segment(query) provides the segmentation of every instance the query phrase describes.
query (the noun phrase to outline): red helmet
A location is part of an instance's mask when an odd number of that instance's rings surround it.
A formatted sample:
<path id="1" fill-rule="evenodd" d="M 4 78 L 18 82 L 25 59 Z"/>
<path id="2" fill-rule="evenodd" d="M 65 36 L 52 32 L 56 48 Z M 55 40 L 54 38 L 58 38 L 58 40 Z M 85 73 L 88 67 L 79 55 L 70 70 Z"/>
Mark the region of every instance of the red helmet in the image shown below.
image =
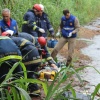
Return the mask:
<path id="1" fill-rule="evenodd" d="M 46 44 L 46 39 L 45 38 L 41 36 L 41 37 L 38 38 L 38 41 L 41 46 L 45 46 Z"/>
<path id="2" fill-rule="evenodd" d="M 5 36 L 9 36 L 10 34 L 8 32 L 4 32 L 0 35 Z"/>
<path id="3" fill-rule="evenodd" d="M 34 4 L 33 9 L 36 9 L 37 11 L 41 11 L 41 6 L 38 4 Z"/>

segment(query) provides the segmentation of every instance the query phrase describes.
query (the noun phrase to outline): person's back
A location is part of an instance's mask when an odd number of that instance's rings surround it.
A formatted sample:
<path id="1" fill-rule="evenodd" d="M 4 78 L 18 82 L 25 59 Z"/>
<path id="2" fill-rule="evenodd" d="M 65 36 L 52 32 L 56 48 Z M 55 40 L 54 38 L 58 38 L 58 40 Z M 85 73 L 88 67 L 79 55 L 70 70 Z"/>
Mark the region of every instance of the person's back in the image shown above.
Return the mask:
<path id="1" fill-rule="evenodd" d="M 40 46 L 38 42 L 36 37 L 32 36 L 32 35 L 25 32 L 22 32 L 18 34 L 18 37 L 21 37 L 26 39 L 33 43 L 34 46 L 38 48 L 40 48 Z"/>
<path id="2" fill-rule="evenodd" d="M 9 69 L 11 69 L 11 68 L 15 62 L 23 60 L 22 59 L 21 53 L 19 49 L 16 45 L 9 37 L 1 36 L 0 37 L 0 81 L 1 83 L 4 79 L 6 74 L 8 73 Z M 21 71 L 19 67 L 15 70 L 15 73 Z"/>
<path id="3" fill-rule="evenodd" d="M 33 10 L 28 10 L 25 14 L 23 18 L 24 22 L 23 20 L 22 31 L 23 32 L 24 32 L 32 34 L 32 33 L 36 31 L 33 30 L 32 24 L 31 26 L 32 23 L 30 22 L 35 22 L 36 20 L 36 18 Z"/>

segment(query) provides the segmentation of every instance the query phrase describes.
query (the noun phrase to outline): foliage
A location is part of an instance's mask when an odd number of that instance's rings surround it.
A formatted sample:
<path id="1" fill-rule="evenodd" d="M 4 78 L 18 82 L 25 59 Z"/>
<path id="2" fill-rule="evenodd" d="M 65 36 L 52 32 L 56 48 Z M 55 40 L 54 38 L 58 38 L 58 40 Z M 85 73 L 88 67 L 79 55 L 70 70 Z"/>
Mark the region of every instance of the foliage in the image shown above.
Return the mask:
<path id="1" fill-rule="evenodd" d="M 5 0 L 0 0 L 0 4 L 1 4 L 0 8 L 1 12 L 3 8 L 8 8 L 10 9 L 12 14 L 12 18 L 16 19 L 18 23 L 20 31 L 21 31 L 21 27 L 23 19 L 23 16 L 24 14 L 27 10 L 32 8 L 33 4 L 38 3 L 42 3 L 45 7 L 45 11 L 49 16 L 51 22 L 55 30 L 56 31 L 57 31 L 60 21 L 61 16 L 63 15 L 62 13 L 63 9 L 67 9 L 68 8 L 72 14 L 73 14 L 78 17 L 81 24 L 85 24 L 89 22 L 93 19 L 99 16 L 100 16 L 99 10 L 100 8 L 100 1 L 98 0 L 87 0 L 89 1 L 85 0 L 47 0 L 49 1 L 45 0 L 6 0 L 6 4 L 4 1 Z M 1 15 L 0 18 L 2 18 Z"/>
<path id="2" fill-rule="evenodd" d="M 25 67 L 23 63 L 22 62 L 18 62 L 14 64 L 6 76 L 5 80 L 0 84 L 0 100 L 12 100 L 13 97 L 13 100 L 31 100 L 30 96 L 29 96 L 27 91 L 27 87 L 29 83 L 36 83 L 41 84 L 44 90 L 45 95 L 47 93 L 47 89 L 46 86 L 47 88 L 46 84 L 36 79 L 28 79 L 27 76 L 27 72 Z M 19 64 L 20 64 L 23 69 L 23 72 L 22 73 L 12 74 L 14 70 Z M 24 76 L 20 75 L 23 73 L 24 73 Z"/>
<path id="3" fill-rule="evenodd" d="M 56 75 L 54 79 L 51 83 L 51 84 L 46 81 L 44 82 L 41 81 L 36 79 L 28 79 L 27 76 L 26 69 L 23 63 L 22 62 L 18 62 L 16 63 L 15 63 L 9 72 L 6 76 L 5 80 L 0 84 L 0 90 L 1 100 L 12 100 L 12 97 L 15 100 L 31 100 L 30 95 L 29 97 L 27 89 L 28 83 L 34 83 L 41 84 L 44 91 L 45 98 L 43 99 L 46 100 L 51 100 L 51 99 L 55 100 L 59 100 L 63 99 L 64 100 L 68 99 L 68 100 L 70 99 L 77 100 L 76 95 L 76 91 L 75 91 L 73 86 L 72 85 L 72 84 L 74 80 L 70 80 L 70 77 L 71 79 L 72 75 L 76 75 L 76 76 L 79 80 L 80 83 L 83 87 L 83 82 L 79 74 L 77 73 L 87 67 L 91 67 L 89 66 L 84 66 L 80 68 L 75 69 L 69 66 L 70 67 L 67 67 L 63 64 L 62 68 Z M 23 69 L 24 75 L 25 76 L 20 76 L 20 78 L 14 77 L 21 74 L 19 74 L 19 73 L 15 75 L 12 74 L 14 70 L 19 64 L 20 64 Z M 95 88 L 94 92 L 91 94 L 92 100 L 94 100 L 95 97 L 99 91 L 100 87 L 100 84 L 98 84 Z M 63 94 L 67 91 L 71 91 L 71 92 L 73 96 L 74 97 L 68 97 L 66 98 Z M 93 67 L 91 68 L 94 68 L 100 75 L 100 72 L 96 69 Z M 10 87 L 10 90 L 7 89 Z M 10 80 L 12 81 L 9 81 Z M 84 89 L 85 91 L 85 88 Z"/>

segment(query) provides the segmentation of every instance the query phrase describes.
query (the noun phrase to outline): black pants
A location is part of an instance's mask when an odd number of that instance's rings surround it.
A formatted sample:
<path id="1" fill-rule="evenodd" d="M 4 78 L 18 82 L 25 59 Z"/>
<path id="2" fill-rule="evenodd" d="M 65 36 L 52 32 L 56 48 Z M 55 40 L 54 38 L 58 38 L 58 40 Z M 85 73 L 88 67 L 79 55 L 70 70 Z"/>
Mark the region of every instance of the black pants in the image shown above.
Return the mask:
<path id="1" fill-rule="evenodd" d="M 10 61 L 6 61 L 0 65 L 0 83 L 3 82 L 7 74 L 12 67 L 17 61 L 18 60 L 8 60 Z M 19 66 L 14 70 L 13 74 L 15 74 L 22 71 L 21 67 Z"/>
<path id="2" fill-rule="evenodd" d="M 36 76 L 35 72 L 37 72 L 37 69 L 40 64 L 41 63 L 36 63 L 38 64 L 33 64 L 26 66 L 28 78 L 36 79 L 37 74 Z M 35 83 L 30 83 L 28 87 L 29 91 L 32 92 L 38 90 L 39 90 L 39 88 L 37 84 Z"/>

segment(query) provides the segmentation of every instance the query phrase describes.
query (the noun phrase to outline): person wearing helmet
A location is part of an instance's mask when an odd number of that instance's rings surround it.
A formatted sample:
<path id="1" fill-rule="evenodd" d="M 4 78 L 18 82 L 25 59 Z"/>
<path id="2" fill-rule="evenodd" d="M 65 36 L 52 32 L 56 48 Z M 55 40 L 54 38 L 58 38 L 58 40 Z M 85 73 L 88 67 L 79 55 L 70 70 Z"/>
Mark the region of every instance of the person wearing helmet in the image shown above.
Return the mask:
<path id="1" fill-rule="evenodd" d="M 55 63 L 52 58 L 50 57 L 50 53 L 48 51 L 46 46 L 46 43 L 47 42 L 46 39 L 44 37 L 40 37 L 38 39 L 36 37 L 34 37 L 31 35 L 27 33 L 24 32 L 22 32 L 18 34 L 18 37 L 21 37 L 26 39 L 29 40 L 30 42 L 32 42 L 35 47 L 38 49 L 39 52 L 40 52 L 40 56 L 42 54 L 42 58 L 46 58 L 49 63 L 53 67 L 57 69 L 57 67 L 55 66 Z M 49 58 L 47 59 L 47 58 Z M 41 52 L 42 51 L 42 52 Z M 48 60 L 49 59 L 49 60 Z M 50 63 L 51 62 L 51 63 Z"/>
<path id="2" fill-rule="evenodd" d="M 41 48 L 39 43 L 38 42 L 37 38 L 33 36 L 32 35 L 25 32 L 22 32 L 18 34 L 17 37 L 21 37 L 26 39 L 33 43 L 33 45 L 37 48 Z"/>
<path id="3" fill-rule="evenodd" d="M 42 60 L 45 59 L 46 59 L 49 65 L 55 69 L 58 70 L 58 67 L 57 67 L 55 62 L 51 56 L 46 46 L 46 42 L 47 42 L 45 38 L 42 36 L 38 38 L 38 41 L 41 47 L 42 51 L 41 53 L 40 51 L 40 55 L 42 55 Z"/>
<path id="4" fill-rule="evenodd" d="M 41 8 L 41 12 L 40 10 L 39 13 L 37 17 L 37 21 L 35 22 L 37 22 L 37 26 L 45 30 L 45 33 L 43 34 L 40 33 L 42 32 L 38 32 L 38 36 L 42 36 L 46 38 L 48 35 L 48 30 L 53 38 L 54 36 L 54 30 L 49 20 L 48 16 L 44 11 L 44 6 L 41 4 L 39 4 Z"/>
<path id="5" fill-rule="evenodd" d="M 34 36 L 34 37 L 38 37 L 38 32 L 42 33 L 41 34 L 45 33 L 45 30 L 44 29 L 39 27 L 39 26 L 36 25 L 36 17 L 39 13 L 41 10 L 41 6 L 40 8 L 39 4 L 34 4 L 32 9 L 27 11 L 24 15 L 23 20 L 24 20 L 22 26 L 22 32 L 25 32 L 30 34 Z"/>
<path id="6" fill-rule="evenodd" d="M 8 37 L 7 37 L 5 32 L 4 31 L 2 36 L 0 36 L 0 83 L 3 82 L 7 74 L 12 67 L 15 63 L 21 61 L 22 59 L 22 55 L 18 47 L 19 46 L 15 46 L 17 45 L 11 40 L 13 39 L 11 39 Z M 21 71 L 22 71 L 20 66 L 19 66 L 14 70 L 13 74 L 15 74 L 16 74 L 17 78 L 18 78 L 18 76 L 16 73 L 20 72 Z M 14 77 L 16 76 L 12 76 Z"/>
<path id="7" fill-rule="evenodd" d="M 41 62 L 40 56 L 38 50 L 33 44 L 33 43 L 29 41 L 24 38 L 20 37 L 11 37 L 11 38 L 16 44 L 20 49 L 21 53 L 22 53 L 22 57 L 23 57 L 22 61 L 25 65 L 28 72 L 28 74 L 27 72 L 28 78 L 36 78 L 35 73 L 33 72 L 37 72 L 37 68 L 40 66 Z M 29 92 L 30 96 L 40 95 L 40 90 L 37 84 L 30 83 L 28 87 Z M 32 72 L 29 72 L 30 71 Z"/>
<path id="8" fill-rule="evenodd" d="M 10 10 L 6 8 L 2 10 L 2 15 L 3 19 L 0 20 L 0 36 L 1 34 L 1 33 L 6 31 L 9 30 L 13 31 L 13 34 L 18 34 L 18 26 L 16 20 L 12 19 L 10 15 Z"/>

